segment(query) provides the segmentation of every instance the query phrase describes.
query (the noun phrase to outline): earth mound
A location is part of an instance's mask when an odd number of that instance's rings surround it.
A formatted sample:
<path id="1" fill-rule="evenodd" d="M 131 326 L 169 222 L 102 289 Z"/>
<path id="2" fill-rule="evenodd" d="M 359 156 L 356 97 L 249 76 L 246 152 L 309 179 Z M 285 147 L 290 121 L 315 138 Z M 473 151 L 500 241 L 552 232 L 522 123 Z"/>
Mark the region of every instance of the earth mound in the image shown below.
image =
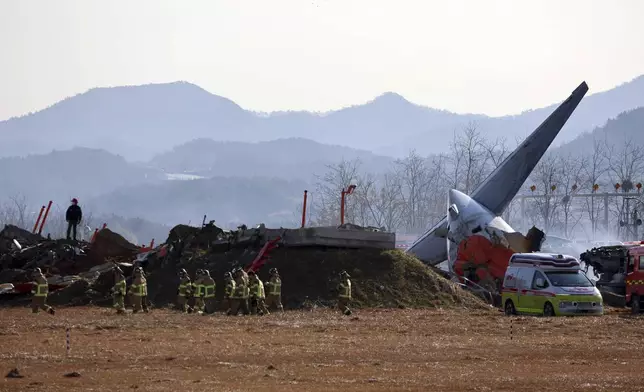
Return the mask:
<path id="1" fill-rule="evenodd" d="M 268 280 L 268 271 L 272 266 L 279 270 L 282 280 L 282 300 L 286 308 L 298 308 L 311 305 L 332 306 L 336 298 L 335 290 L 339 272 L 345 270 L 350 274 L 353 286 L 353 305 L 357 307 L 458 307 L 476 309 L 490 308 L 477 297 L 444 278 L 413 257 L 397 250 L 384 251 L 373 249 L 340 249 L 280 248 L 271 252 L 269 260 L 259 273 L 260 279 Z M 219 253 L 199 252 L 184 256 L 179 260 L 165 260 L 157 267 L 150 265 L 148 271 L 148 282 L 149 300 L 156 306 L 165 306 L 175 301 L 178 282 L 177 271 L 184 267 L 192 277 L 198 268 L 208 269 L 217 282 L 216 297 L 222 298 L 224 289 L 223 280 L 224 273 L 237 266 L 248 266 L 256 253 L 245 249 Z"/>
<path id="2" fill-rule="evenodd" d="M 171 231 L 168 241 L 154 249 L 141 249 L 107 228 L 99 231 L 92 242 L 73 244 L 68 241 L 43 239 L 26 249 L 14 249 L 5 254 L 0 277 L 13 285 L 16 291 L 6 298 L 15 305 L 29 299 L 31 268 L 38 266 L 45 272 L 50 284 L 50 303 L 57 305 L 110 305 L 113 283 L 112 267 L 117 264 L 123 269 L 129 287 L 135 265 L 143 267 L 148 281 L 148 301 L 152 307 L 169 306 L 175 302 L 179 283 L 178 271 L 184 267 L 194 279 L 196 269 L 208 269 L 216 282 L 216 299 L 221 302 L 224 290 L 224 274 L 236 267 L 250 267 L 257 257 L 261 247 L 256 235 L 253 241 L 232 241 L 227 237 L 222 240 L 222 230 L 211 224 L 201 229 L 181 225 Z M 334 306 L 337 298 L 336 290 L 340 272 L 346 270 L 351 276 L 354 307 L 425 307 L 489 309 L 487 305 L 477 297 L 444 277 L 412 256 L 396 250 L 356 249 L 321 247 L 290 247 L 283 243 L 263 256 L 266 264 L 258 270 L 259 277 L 266 282 L 270 267 L 278 268 L 282 279 L 282 302 L 287 309 Z"/>

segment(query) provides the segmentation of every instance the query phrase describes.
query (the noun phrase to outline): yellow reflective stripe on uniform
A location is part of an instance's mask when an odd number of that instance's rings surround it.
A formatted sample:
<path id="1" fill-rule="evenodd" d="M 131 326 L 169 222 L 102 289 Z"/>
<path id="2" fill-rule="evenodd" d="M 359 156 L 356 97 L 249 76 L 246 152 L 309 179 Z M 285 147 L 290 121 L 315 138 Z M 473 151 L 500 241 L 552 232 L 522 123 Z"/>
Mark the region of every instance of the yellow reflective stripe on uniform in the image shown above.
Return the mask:
<path id="1" fill-rule="evenodd" d="M 339 297 L 344 298 L 351 298 L 351 284 L 350 282 L 346 282 L 346 284 L 340 284 L 340 290 Z"/>
<path id="2" fill-rule="evenodd" d="M 231 297 L 235 299 L 243 299 L 246 292 L 247 288 L 248 287 L 243 284 L 237 284 L 234 288 L 233 294 Z"/>
<path id="3" fill-rule="evenodd" d="M 631 280 L 629 281 L 625 281 L 626 285 L 644 285 L 644 280 Z"/>
<path id="4" fill-rule="evenodd" d="M 48 292 L 48 284 L 44 283 L 46 284 L 37 284 L 37 286 L 35 296 L 46 296 Z"/>
<path id="5" fill-rule="evenodd" d="M 281 283 L 279 282 L 269 282 L 271 286 L 270 285 L 270 290 L 269 294 L 274 295 L 279 295 L 281 292 Z"/>
<path id="6" fill-rule="evenodd" d="M 265 291 L 263 283 L 260 280 L 259 285 L 259 290 L 258 297 L 263 299 L 264 297 L 265 299 Z"/>
<path id="7" fill-rule="evenodd" d="M 144 285 L 142 284 L 138 285 L 136 284 L 132 284 L 130 288 L 133 295 L 138 296 L 144 296 Z"/>
<path id="8" fill-rule="evenodd" d="M 211 298 L 215 296 L 215 288 L 216 288 L 215 284 L 204 285 L 205 293 L 205 298 Z"/>
<path id="9" fill-rule="evenodd" d="M 126 282 L 125 280 L 121 280 L 115 283 L 115 292 L 116 292 L 122 295 L 125 293 L 126 289 Z"/>

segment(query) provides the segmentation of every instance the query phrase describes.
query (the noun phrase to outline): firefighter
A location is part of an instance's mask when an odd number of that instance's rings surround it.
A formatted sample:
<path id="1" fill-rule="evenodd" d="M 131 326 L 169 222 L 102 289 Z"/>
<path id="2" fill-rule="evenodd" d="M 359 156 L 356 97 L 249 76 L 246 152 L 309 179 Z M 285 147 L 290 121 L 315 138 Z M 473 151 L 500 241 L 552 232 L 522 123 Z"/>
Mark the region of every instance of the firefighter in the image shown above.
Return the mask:
<path id="1" fill-rule="evenodd" d="M 250 314 L 249 313 L 248 305 L 249 289 L 244 278 L 244 272 L 239 268 L 234 271 L 235 287 L 230 299 L 231 307 L 230 312 L 229 310 L 228 315 L 237 315 L 240 309 L 244 315 Z"/>
<path id="2" fill-rule="evenodd" d="M 204 270 L 198 269 L 196 273 L 195 280 L 193 283 L 194 290 L 194 294 L 193 296 L 195 301 L 194 304 L 194 310 L 199 314 L 203 314 L 204 310 L 204 287 L 203 283 L 204 277 Z"/>
<path id="3" fill-rule="evenodd" d="M 143 284 L 143 295 L 141 299 L 142 303 L 142 307 L 144 312 L 147 313 L 149 312 L 148 306 L 148 302 L 147 297 L 148 297 L 147 284 L 147 280 L 146 275 L 142 267 L 139 267 Z"/>
<path id="4" fill-rule="evenodd" d="M 283 312 L 283 307 L 281 301 L 281 279 L 278 272 L 277 268 L 271 268 L 269 272 L 270 276 L 269 280 L 266 284 L 267 293 L 266 298 L 266 306 L 269 310 L 273 308 L 273 306 L 282 312 Z"/>
<path id="5" fill-rule="evenodd" d="M 189 287 L 190 295 L 187 299 L 188 307 L 188 311 L 189 313 L 196 312 L 196 308 L 195 307 L 196 303 L 197 289 L 197 282 L 199 278 L 201 270 L 199 269 L 195 271 L 195 275 Z"/>
<path id="6" fill-rule="evenodd" d="M 178 296 L 177 301 L 179 308 L 186 314 L 190 309 L 188 304 L 188 300 L 192 293 L 192 283 L 189 275 L 185 269 L 182 269 L 179 273 L 180 282 L 178 290 Z"/>
<path id="7" fill-rule="evenodd" d="M 248 273 L 250 282 L 251 313 L 252 314 L 264 315 L 268 315 L 269 313 L 265 303 L 265 292 L 263 283 L 256 274 L 255 272 L 251 271 Z"/>
<path id="8" fill-rule="evenodd" d="M 204 314 L 210 314 L 214 313 L 215 309 L 215 297 L 216 283 L 214 279 L 210 276 L 210 272 L 207 270 L 203 270 L 203 278 L 202 282 L 203 286 L 202 292 L 205 304 L 205 310 Z"/>
<path id="9" fill-rule="evenodd" d="M 112 289 L 114 297 L 114 301 L 113 306 L 116 310 L 118 314 L 125 314 L 125 305 L 124 301 L 126 292 L 126 280 L 122 270 L 117 266 L 113 270 L 114 272 L 114 286 Z"/>
<path id="10" fill-rule="evenodd" d="M 134 278 L 130 286 L 129 293 L 131 297 L 131 302 L 133 305 L 133 313 L 137 313 L 144 308 L 142 308 L 142 304 L 143 298 L 146 292 L 146 284 L 145 279 L 142 275 L 142 269 L 138 266 L 134 271 Z"/>
<path id="11" fill-rule="evenodd" d="M 227 315 L 231 309 L 231 298 L 234 292 L 235 288 L 235 281 L 233 280 L 231 272 L 226 272 L 224 275 L 225 285 L 224 300 L 225 311 Z"/>
<path id="12" fill-rule="evenodd" d="M 36 268 L 33 273 L 33 278 L 34 280 L 32 284 L 33 286 L 31 293 L 33 294 L 31 308 L 32 306 L 32 313 L 38 313 L 40 309 L 41 309 L 53 315 L 55 314 L 55 310 L 51 307 L 46 304 L 46 301 L 48 293 L 48 283 L 46 278 L 42 272 L 40 268 Z"/>
<path id="13" fill-rule="evenodd" d="M 73 230 L 73 240 L 76 241 L 77 233 L 77 225 L 81 222 L 82 218 L 82 211 L 80 207 L 76 198 L 71 199 L 71 203 L 66 212 L 66 220 L 68 224 L 66 240 L 71 240 L 71 235 Z"/>
<path id="14" fill-rule="evenodd" d="M 352 313 L 348 305 L 351 300 L 351 283 L 349 274 L 345 270 L 340 273 L 340 281 L 337 287 L 338 293 L 338 308 L 342 311 L 344 315 L 351 315 Z"/>
<path id="15" fill-rule="evenodd" d="M 249 282 L 249 276 L 247 272 L 242 269 L 244 268 L 238 267 L 237 269 L 241 275 L 242 277 L 242 278 L 247 286 L 248 288 Z"/>

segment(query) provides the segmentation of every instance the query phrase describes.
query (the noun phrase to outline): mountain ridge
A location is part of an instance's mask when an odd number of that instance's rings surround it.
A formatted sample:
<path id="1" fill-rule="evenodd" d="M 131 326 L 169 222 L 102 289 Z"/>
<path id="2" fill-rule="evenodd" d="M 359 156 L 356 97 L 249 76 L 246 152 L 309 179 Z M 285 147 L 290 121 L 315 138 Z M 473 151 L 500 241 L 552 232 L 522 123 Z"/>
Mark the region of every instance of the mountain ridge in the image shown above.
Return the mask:
<path id="1" fill-rule="evenodd" d="M 403 156 L 412 148 L 423 154 L 437 153 L 447 150 L 454 131 L 475 122 L 487 138 L 523 138 L 546 118 L 557 104 L 508 116 L 494 117 L 478 114 L 460 114 L 415 104 L 396 93 L 386 92 L 365 103 L 319 114 L 303 111 L 287 111 L 260 114 L 245 109 L 231 100 L 211 93 L 188 81 L 134 86 L 100 87 L 58 102 L 36 113 L 0 122 L 0 135 L 5 139 L 0 148 L 0 156 L 21 155 L 75 147 L 102 148 L 131 160 L 147 160 L 177 145 L 201 138 L 223 141 L 253 142 L 295 137 L 305 138 L 324 144 L 336 144 L 395 157 Z M 582 102 L 562 131 L 556 142 L 560 144 L 604 124 L 622 112 L 644 106 L 644 77 L 640 76 L 613 89 L 589 95 Z"/>

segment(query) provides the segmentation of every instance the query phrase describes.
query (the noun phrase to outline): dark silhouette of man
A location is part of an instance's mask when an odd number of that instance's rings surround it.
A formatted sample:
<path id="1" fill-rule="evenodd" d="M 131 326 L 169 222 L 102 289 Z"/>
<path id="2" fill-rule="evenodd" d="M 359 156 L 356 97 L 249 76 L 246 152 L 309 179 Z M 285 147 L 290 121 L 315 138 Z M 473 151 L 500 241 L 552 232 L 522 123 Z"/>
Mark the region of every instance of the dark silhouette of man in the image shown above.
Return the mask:
<path id="1" fill-rule="evenodd" d="M 72 198 L 72 205 L 69 206 L 66 212 L 66 221 L 68 222 L 67 235 L 67 240 L 71 239 L 70 235 L 73 229 L 73 240 L 76 241 L 77 233 L 77 225 L 81 222 L 82 218 L 82 211 L 80 207 L 76 198 Z"/>

